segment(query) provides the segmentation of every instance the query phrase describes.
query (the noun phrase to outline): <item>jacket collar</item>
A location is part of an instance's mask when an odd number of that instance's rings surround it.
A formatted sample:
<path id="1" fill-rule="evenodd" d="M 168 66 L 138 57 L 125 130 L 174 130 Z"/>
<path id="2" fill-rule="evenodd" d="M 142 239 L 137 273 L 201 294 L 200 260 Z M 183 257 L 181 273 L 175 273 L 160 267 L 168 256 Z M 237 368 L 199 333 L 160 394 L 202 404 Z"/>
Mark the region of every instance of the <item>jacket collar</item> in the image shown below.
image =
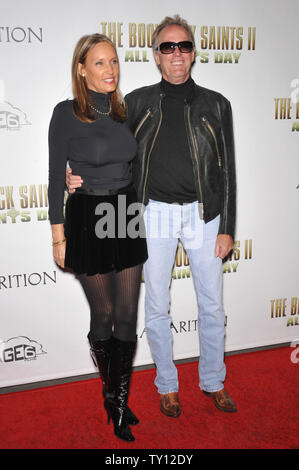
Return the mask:
<path id="1" fill-rule="evenodd" d="M 191 76 L 192 81 L 193 91 L 191 95 L 187 98 L 185 100 L 187 104 L 191 104 L 194 99 L 198 94 L 198 88 L 196 85 L 196 84 L 192 78 Z M 164 98 L 166 95 L 165 91 L 163 89 L 162 84 L 162 80 L 157 84 L 153 86 L 159 85 L 159 94 L 161 98 Z"/>

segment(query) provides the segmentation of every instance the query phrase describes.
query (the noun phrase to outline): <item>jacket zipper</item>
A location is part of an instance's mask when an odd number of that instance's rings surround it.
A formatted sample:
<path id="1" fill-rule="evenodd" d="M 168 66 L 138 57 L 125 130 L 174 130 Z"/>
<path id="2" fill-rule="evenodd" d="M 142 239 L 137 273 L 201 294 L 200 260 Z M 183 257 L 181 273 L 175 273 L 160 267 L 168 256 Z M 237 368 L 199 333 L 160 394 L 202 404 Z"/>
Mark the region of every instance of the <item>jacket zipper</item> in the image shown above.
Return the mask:
<path id="1" fill-rule="evenodd" d="M 147 112 L 138 125 L 134 134 L 135 139 L 140 129 L 143 125 L 144 123 L 150 115 L 151 113 L 151 112 L 148 108 Z"/>
<path id="2" fill-rule="evenodd" d="M 152 144 L 148 155 L 146 171 L 145 179 L 144 183 L 142 200 L 142 204 L 144 204 L 145 196 L 145 191 L 147 180 L 148 175 L 149 163 L 150 158 L 156 139 L 161 125 L 162 119 L 162 109 L 161 102 L 162 104 L 162 100 L 160 97 L 160 102 L 159 106 L 160 110 L 160 118 L 158 126 L 156 130 Z M 143 120 L 144 123 L 144 121 L 146 117 L 146 115 Z M 147 112 L 150 114 L 150 111 Z"/>
<path id="3" fill-rule="evenodd" d="M 199 164 L 199 159 L 195 144 L 194 139 L 194 137 L 191 126 L 190 113 L 190 106 L 188 106 L 188 115 L 187 113 L 188 121 L 188 125 L 194 151 L 195 156 L 197 161 L 198 175 L 198 180 L 201 198 L 201 202 L 203 203 L 203 196 L 201 183 L 200 179 Z M 204 205 L 202 209 L 203 214 L 204 216 Z"/>
<path id="4" fill-rule="evenodd" d="M 221 157 L 219 151 L 219 150 L 215 133 L 213 128 L 210 124 L 209 122 L 205 116 L 203 116 L 202 119 L 206 126 L 209 130 L 213 137 L 215 143 L 218 160 L 218 164 L 221 169 L 222 164 Z"/>

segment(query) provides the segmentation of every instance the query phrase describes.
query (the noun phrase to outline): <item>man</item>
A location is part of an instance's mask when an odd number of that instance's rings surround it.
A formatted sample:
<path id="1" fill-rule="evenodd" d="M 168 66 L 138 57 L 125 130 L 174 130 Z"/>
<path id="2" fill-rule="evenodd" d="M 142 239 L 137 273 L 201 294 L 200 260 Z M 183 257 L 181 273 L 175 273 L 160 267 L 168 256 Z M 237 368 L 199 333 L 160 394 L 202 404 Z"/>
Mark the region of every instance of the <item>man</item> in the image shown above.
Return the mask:
<path id="1" fill-rule="evenodd" d="M 199 371 L 200 387 L 205 394 L 212 398 L 218 409 L 231 412 L 238 409 L 224 388 L 225 373 L 224 356 L 225 316 L 222 305 L 222 261 L 233 248 L 236 188 L 231 108 L 228 100 L 218 93 L 196 85 L 191 77 L 191 68 L 195 58 L 195 45 L 192 29 L 177 14 L 174 18 L 166 17 L 156 29 L 153 38 L 154 57 L 163 77 L 160 83 L 135 90 L 126 96 L 127 121 L 138 142 L 138 154 L 133 163 L 133 179 L 141 202 L 146 205 L 145 217 L 147 231 L 148 259 L 144 266 L 145 290 L 145 323 L 148 341 L 157 369 L 155 384 L 160 395 L 160 409 L 168 417 L 178 417 L 181 412 L 178 390 L 177 370 L 172 360 L 172 346 L 171 317 L 169 313 L 171 276 L 179 237 L 187 253 L 197 296 L 200 351 Z M 67 186 L 76 187 L 75 176 Z"/>

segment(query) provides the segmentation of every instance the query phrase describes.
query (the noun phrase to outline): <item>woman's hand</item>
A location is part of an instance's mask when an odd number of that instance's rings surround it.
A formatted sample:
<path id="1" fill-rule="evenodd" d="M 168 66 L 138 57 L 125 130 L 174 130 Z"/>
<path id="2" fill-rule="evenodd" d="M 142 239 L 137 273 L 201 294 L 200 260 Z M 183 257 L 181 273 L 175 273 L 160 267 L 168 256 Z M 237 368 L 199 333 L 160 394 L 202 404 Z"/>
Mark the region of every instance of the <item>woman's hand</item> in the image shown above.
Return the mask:
<path id="1" fill-rule="evenodd" d="M 65 240 L 63 243 L 55 246 L 53 246 L 53 256 L 56 263 L 62 268 L 64 268 L 65 258 L 66 244 Z"/>
<path id="2" fill-rule="evenodd" d="M 53 224 L 52 226 L 51 224 L 52 232 L 52 236 L 53 256 L 56 263 L 62 268 L 64 268 L 65 260 L 66 241 L 64 233 L 64 228 L 63 224 Z"/>

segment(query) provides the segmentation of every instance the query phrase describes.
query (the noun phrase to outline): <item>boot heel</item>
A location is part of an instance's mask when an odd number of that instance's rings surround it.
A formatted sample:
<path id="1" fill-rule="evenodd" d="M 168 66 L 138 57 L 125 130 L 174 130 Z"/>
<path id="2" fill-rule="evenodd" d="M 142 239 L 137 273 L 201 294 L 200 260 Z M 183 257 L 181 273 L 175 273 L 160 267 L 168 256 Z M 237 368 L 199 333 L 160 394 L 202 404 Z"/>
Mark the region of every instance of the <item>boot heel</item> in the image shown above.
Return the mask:
<path id="1" fill-rule="evenodd" d="M 114 434 L 119 438 L 125 441 L 130 442 L 134 441 L 135 439 L 131 432 L 129 427 L 125 418 L 125 409 L 119 407 L 114 401 L 108 400 L 104 404 L 108 417 L 109 421 L 112 419 L 114 430 Z"/>
<path id="2" fill-rule="evenodd" d="M 111 416 L 110 412 L 107 408 L 106 410 L 107 416 L 107 425 L 109 425 L 110 424 Z"/>
<path id="3" fill-rule="evenodd" d="M 99 367 L 98 366 L 95 355 L 94 351 L 91 349 L 90 350 L 90 355 L 95 366 L 95 367 Z"/>

